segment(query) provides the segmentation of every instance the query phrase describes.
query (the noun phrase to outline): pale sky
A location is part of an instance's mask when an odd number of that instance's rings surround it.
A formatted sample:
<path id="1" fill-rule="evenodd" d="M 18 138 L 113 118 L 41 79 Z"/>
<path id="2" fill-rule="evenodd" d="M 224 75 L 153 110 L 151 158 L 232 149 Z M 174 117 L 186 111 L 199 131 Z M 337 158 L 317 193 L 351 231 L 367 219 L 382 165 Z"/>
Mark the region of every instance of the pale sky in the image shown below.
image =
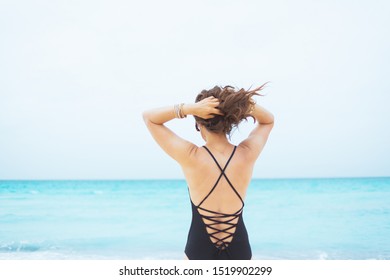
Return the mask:
<path id="1" fill-rule="evenodd" d="M 275 125 L 268 142 L 257 163 L 253 174 L 255 178 L 390 176 L 390 109 L 390 51 L 390 1 L 354 1 L 350 0 L 292 1 L 178 1 L 49 1 L 0 1 L 0 179 L 140 179 L 183 178 L 180 167 L 158 147 L 149 134 L 142 120 L 142 111 L 150 108 L 192 102 L 200 91 L 218 85 L 230 85 L 247 88 L 271 81 L 257 101 L 275 115 Z M 167 125 L 181 136 L 199 145 L 203 144 L 201 137 L 195 130 L 193 117 L 182 120 L 174 120 Z M 236 145 L 247 136 L 253 124 L 249 121 L 234 133 L 232 140 Z"/>

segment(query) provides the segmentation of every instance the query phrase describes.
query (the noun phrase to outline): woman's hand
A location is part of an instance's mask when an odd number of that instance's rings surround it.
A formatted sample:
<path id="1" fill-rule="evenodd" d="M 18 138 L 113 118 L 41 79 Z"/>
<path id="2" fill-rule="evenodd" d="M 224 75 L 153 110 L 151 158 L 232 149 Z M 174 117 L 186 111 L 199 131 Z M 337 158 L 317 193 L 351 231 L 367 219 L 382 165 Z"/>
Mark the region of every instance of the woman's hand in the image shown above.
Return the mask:
<path id="1" fill-rule="evenodd" d="M 247 115 L 252 116 L 254 112 L 255 109 L 256 101 L 252 98 L 251 97 L 248 101 L 249 105 L 248 103 L 248 108 Z"/>
<path id="2" fill-rule="evenodd" d="M 223 113 L 217 108 L 219 104 L 220 103 L 218 99 L 212 96 L 210 96 L 194 104 L 191 104 L 192 114 L 193 115 L 197 116 L 204 119 L 208 119 L 212 118 L 216 115 L 223 115 Z"/>

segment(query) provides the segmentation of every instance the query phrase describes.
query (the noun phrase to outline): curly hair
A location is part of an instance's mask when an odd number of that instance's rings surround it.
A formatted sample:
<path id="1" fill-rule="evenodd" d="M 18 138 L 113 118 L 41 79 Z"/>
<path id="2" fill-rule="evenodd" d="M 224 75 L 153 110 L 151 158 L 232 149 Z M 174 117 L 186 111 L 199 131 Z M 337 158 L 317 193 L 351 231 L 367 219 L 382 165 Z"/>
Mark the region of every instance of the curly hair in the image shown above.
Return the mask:
<path id="1" fill-rule="evenodd" d="M 242 120 L 247 120 L 247 117 L 251 117 L 255 120 L 249 113 L 250 108 L 255 104 L 252 98 L 255 95 L 264 96 L 257 91 L 261 91 L 268 82 L 252 90 L 246 90 L 242 88 L 236 91 L 234 87 L 228 85 L 223 87 L 217 86 L 209 90 L 202 90 L 200 94 L 197 95 L 195 102 L 197 102 L 211 96 L 219 99 L 219 104 L 217 108 L 223 113 L 223 116 L 219 115 L 216 115 L 212 118 L 208 119 L 204 119 L 197 116 L 194 116 L 197 123 L 195 128 L 199 131 L 197 124 L 202 124 L 209 132 L 219 133 L 223 132 L 230 137 L 231 132 L 233 128 L 237 127 Z"/>

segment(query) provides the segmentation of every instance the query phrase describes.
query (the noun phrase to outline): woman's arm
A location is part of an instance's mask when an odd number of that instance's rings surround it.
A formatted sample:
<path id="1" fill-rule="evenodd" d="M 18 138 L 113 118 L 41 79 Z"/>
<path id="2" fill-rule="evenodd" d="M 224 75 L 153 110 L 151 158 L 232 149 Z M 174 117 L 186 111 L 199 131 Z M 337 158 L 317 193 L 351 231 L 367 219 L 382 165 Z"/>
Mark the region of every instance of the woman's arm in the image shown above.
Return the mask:
<path id="1" fill-rule="evenodd" d="M 197 146 L 194 144 L 180 137 L 163 124 L 177 117 L 174 110 L 174 105 L 165 107 L 148 110 L 143 113 L 143 118 L 146 125 L 155 140 L 166 153 L 182 165 L 186 163 Z M 218 99 L 211 97 L 202 100 L 196 103 L 188 104 L 184 104 L 182 108 L 182 113 L 185 115 L 195 115 L 205 119 L 212 118 L 216 114 L 221 114 L 219 110 L 215 108 L 219 105 Z"/>
<path id="2" fill-rule="evenodd" d="M 239 145 L 240 146 L 247 150 L 247 156 L 249 160 L 255 161 L 259 156 L 267 141 L 269 135 L 274 125 L 274 117 L 272 113 L 271 113 L 261 106 L 257 104 L 255 104 L 250 114 L 255 118 L 257 122 L 256 126 L 249 135 L 248 138 L 241 142 Z"/>

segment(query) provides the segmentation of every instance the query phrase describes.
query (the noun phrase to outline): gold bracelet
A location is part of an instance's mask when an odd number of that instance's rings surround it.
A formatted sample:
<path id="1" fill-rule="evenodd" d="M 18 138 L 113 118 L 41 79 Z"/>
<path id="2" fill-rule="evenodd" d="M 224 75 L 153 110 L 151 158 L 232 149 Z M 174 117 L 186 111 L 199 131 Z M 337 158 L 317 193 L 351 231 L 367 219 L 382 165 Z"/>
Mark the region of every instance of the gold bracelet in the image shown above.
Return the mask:
<path id="1" fill-rule="evenodd" d="M 188 116 L 184 114 L 183 109 L 184 103 L 180 103 L 182 104 L 175 104 L 173 109 L 175 117 L 176 118 L 185 118 Z"/>
<path id="2" fill-rule="evenodd" d="M 181 118 L 185 118 L 188 116 L 184 114 L 183 109 L 184 103 L 181 103 L 179 107 L 179 117 Z"/>
<path id="3" fill-rule="evenodd" d="M 179 109 L 179 105 L 177 104 L 175 104 L 173 108 L 174 112 L 174 114 L 175 118 L 179 118 L 179 113 L 178 115 Z"/>
<path id="4" fill-rule="evenodd" d="M 181 108 L 182 104 L 181 104 L 179 105 L 178 106 L 178 116 L 179 118 L 183 118 L 181 111 L 182 109 Z"/>

